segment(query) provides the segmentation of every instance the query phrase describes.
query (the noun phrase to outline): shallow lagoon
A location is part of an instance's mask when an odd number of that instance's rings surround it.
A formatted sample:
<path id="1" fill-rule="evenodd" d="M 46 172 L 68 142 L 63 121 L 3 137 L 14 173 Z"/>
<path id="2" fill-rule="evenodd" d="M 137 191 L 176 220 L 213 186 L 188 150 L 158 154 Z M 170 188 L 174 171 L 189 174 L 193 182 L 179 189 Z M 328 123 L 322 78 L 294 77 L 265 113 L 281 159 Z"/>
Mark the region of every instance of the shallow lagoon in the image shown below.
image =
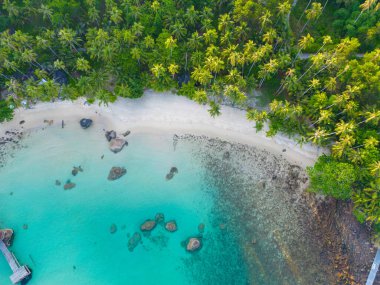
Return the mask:
<path id="1" fill-rule="evenodd" d="M 301 237 L 303 233 L 299 219 L 302 214 L 293 209 L 287 195 L 279 185 L 289 166 L 267 154 L 259 154 L 254 150 L 242 146 L 205 138 L 188 136 L 175 137 L 171 134 L 132 133 L 128 138 L 129 145 L 120 153 L 114 154 L 108 150 L 103 130 L 96 125 L 84 131 L 77 125 L 71 124 L 62 129 L 54 126 L 32 132 L 22 140 L 22 148 L 14 152 L 0 172 L 0 227 L 14 228 L 16 235 L 12 249 L 22 264 L 27 264 L 34 270 L 30 285 L 63 284 L 244 284 L 309 284 L 312 279 L 317 284 L 327 284 L 327 276 L 317 251 Z M 157 212 L 164 212 L 166 220 L 175 219 L 178 225 L 178 232 L 169 233 L 159 226 L 148 236 L 143 236 L 142 242 L 132 253 L 127 249 L 128 237 L 138 230 L 140 225 L 145 219 L 154 218 Z M 204 223 L 203 248 L 195 254 L 188 254 L 180 243 L 190 236 L 198 234 L 199 223 Z M 111 166 L 125 166 L 128 173 L 117 181 L 108 181 L 107 176 Z M 0 284 L 10 284 L 8 277 L 11 273 L 4 259 L 0 257 Z M 173 165 L 180 171 L 172 180 L 166 181 L 165 176 Z M 63 191 L 63 184 L 68 178 L 78 186 L 71 190 Z M 72 167 L 81 165 L 85 169 L 74 178 L 71 174 Z M 117 224 L 117 232 L 111 235 L 109 227 L 113 224 Z M 62 182 L 61 186 L 54 185 L 56 178 Z M 23 229 L 24 224 L 28 224 L 28 229 Z"/>

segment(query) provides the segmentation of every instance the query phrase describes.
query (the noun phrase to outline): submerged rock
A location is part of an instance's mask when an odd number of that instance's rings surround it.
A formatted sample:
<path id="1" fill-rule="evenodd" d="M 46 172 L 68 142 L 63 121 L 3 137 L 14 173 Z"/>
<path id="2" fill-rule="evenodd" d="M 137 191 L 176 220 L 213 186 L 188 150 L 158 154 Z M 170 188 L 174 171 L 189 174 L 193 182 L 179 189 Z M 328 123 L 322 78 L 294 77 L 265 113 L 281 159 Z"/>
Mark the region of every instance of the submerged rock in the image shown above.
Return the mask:
<path id="1" fill-rule="evenodd" d="M 204 231 L 205 227 L 206 226 L 202 223 L 198 225 L 198 230 L 201 235 Z"/>
<path id="2" fill-rule="evenodd" d="M 69 180 L 65 183 L 64 188 L 64 190 L 68 190 L 73 189 L 76 185 L 77 184 L 73 183 Z"/>
<path id="3" fill-rule="evenodd" d="M 121 151 L 125 145 L 128 145 L 127 141 L 123 139 L 119 138 L 114 138 L 116 139 L 111 139 L 109 144 L 109 148 L 112 152 L 117 153 Z"/>
<path id="4" fill-rule="evenodd" d="M 91 119 L 83 118 L 80 120 L 80 124 L 82 128 L 86 129 L 91 126 L 93 121 Z"/>
<path id="5" fill-rule="evenodd" d="M 78 169 L 75 167 L 74 167 L 71 173 L 72 173 L 73 176 L 76 176 L 78 173 Z"/>
<path id="6" fill-rule="evenodd" d="M 166 180 L 171 180 L 174 176 L 174 174 L 172 173 L 168 173 L 166 176 Z"/>
<path id="7" fill-rule="evenodd" d="M 62 183 L 58 180 L 56 180 L 55 183 L 56 186 L 60 186 L 61 184 Z"/>
<path id="8" fill-rule="evenodd" d="M 166 176 L 166 180 L 171 180 L 174 176 L 174 175 L 178 173 L 178 169 L 175 167 L 171 167 L 170 171 L 169 172 Z"/>
<path id="9" fill-rule="evenodd" d="M 141 231 L 152 231 L 156 226 L 156 221 L 152 220 L 146 220 L 140 227 Z"/>
<path id="10" fill-rule="evenodd" d="M 170 232 L 174 232 L 177 231 L 177 225 L 175 220 L 170 220 L 172 221 L 168 221 L 165 225 L 165 229 Z"/>
<path id="11" fill-rule="evenodd" d="M 131 251 L 132 252 L 137 245 L 141 242 L 141 237 L 140 233 L 137 232 L 136 231 L 128 241 L 128 247 L 129 251 Z"/>
<path id="12" fill-rule="evenodd" d="M 170 170 L 170 173 L 177 174 L 178 173 L 178 169 L 176 167 L 172 167 Z"/>
<path id="13" fill-rule="evenodd" d="M 194 252 L 200 249 L 202 245 L 201 240 L 199 238 L 193 237 L 187 241 L 186 250 L 190 252 Z"/>
<path id="14" fill-rule="evenodd" d="M 28 224 L 23 224 L 23 226 L 22 226 L 24 230 L 27 230 L 28 228 Z"/>
<path id="15" fill-rule="evenodd" d="M 114 224 L 113 223 L 110 227 L 110 233 L 112 234 L 116 233 L 117 229 L 117 226 Z"/>
<path id="16" fill-rule="evenodd" d="M 163 223 L 164 221 L 164 214 L 162 213 L 157 213 L 155 217 L 155 220 L 157 224 Z"/>
<path id="17" fill-rule="evenodd" d="M 226 151 L 225 153 L 224 151 L 223 158 L 224 159 L 226 160 L 230 158 L 230 152 Z"/>
<path id="18" fill-rule="evenodd" d="M 116 138 L 116 132 L 112 130 L 110 131 L 106 131 L 105 136 L 108 141 L 112 141 L 111 140 Z"/>
<path id="19" fill-rule="evenodd" d="M 123 167 L 112 167 L 110 171 L 108 176 L 108 180 L 112 180 L 110 181 L 116 180 L 120 178 L 126 174 L 127 170 Z"/>

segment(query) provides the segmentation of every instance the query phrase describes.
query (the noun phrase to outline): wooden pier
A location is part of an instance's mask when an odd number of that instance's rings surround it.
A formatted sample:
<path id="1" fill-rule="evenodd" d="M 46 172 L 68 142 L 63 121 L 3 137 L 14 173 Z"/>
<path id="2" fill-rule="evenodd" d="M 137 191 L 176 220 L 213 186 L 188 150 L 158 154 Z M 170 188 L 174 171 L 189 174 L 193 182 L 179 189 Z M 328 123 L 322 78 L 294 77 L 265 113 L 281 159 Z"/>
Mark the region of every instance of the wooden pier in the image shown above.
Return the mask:
<path id="1" fill-rule="evenodd" d="M 16 258 L 13 253 L 9 251 L 9 250 L 3 241 L 3 240 L 0 239 L 0 250 L 3 254 L 10 267 L 13 272 L 13 273 L 10 277 L 11 283 L 15 284 L 19 282 L 28 277 L 31 273 L 31 272 L 27 266 L 21 266 Z"/>

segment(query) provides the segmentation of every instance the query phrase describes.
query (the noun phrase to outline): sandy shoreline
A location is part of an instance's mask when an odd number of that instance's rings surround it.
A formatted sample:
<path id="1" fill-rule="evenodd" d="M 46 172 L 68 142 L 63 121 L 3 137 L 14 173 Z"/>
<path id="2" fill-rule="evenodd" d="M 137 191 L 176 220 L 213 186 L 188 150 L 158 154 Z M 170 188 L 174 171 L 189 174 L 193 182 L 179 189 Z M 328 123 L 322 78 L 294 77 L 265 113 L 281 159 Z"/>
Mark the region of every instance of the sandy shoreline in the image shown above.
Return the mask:
<path id="1" fill-rule="evenodd" d="M 322 153 L 322 149 L 306 144 L 301 147 L 292 140 L 282 135 L 278 135 L 272 138 L 267 138 L 264 131 L 257 133 L 252 122 L 248 122 L 245 116 L 245 111 L 223 106 L 219 117 L 212 118 L 207 111 L 208 107 L 200 105 L 186 98 L 168 93 L 158 93 L 148 90 L 143 97 L 138 99 L 119 99 L 114 103 L 107 106 L 100 106 L 96 103 L 89 106 L 84 104 L 85 99 L 81 98 L 73 102 L 69 101 L 50 103 L 39 103 L 31 109 L 17 109 L 13 120 L 0 124 L 0 136 L 8 130 L 21 128 L 20 121 L 24 119 L 23 130 L 39 128 L 46 126 L 45 120 L 53 120 L 55 125 L 64 120 L 65 124 L 78 123 L 81 118 L 85 117 L 93 119 L 95 124 L 99 124 L 107 130 L 113 129 L 118 132 L 130 130 L 134 133 L 162 133 L 203 135 L 218 138 L 232 142 L 236 142 L 254 146 L 284 157 L 292 163 L 305 167 L 313 164 L 318 156 Z"/>

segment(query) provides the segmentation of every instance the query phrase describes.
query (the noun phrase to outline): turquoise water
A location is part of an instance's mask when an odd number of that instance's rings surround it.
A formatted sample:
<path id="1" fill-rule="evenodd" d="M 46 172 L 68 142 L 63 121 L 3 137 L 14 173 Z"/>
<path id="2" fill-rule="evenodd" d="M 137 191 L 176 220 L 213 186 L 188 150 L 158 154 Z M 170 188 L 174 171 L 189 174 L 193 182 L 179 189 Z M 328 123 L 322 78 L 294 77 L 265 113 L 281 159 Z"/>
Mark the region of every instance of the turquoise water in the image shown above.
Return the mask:
<path id="1" fill-rule="evenodd" d="M 129 146 L 116 155 L 108 150 L 103 130 L 96 125 L 84 131 L 75 124 L 69 125 L 63 129 L 53 126 L 43 130 L 36 130 L 22 140 L 22 147 L 7 159 L 5 167 L 0 168 L 0 227 L 13 228 L 16 234 L 12 250 L 22 264 L 28 264 L 34 272 L 29 285 L 98 284 L 261 284 L 327 284 L 319 256 L 302 237 L 301 224 L 292 224 L 303 215 L 293 209 L 285 194 L 275 182 L 267 182 L 266 192 L 259 188 L 257 183 L 262 180 L 279 181 L 266 177 L 268 168 L 272 167 L 280 177 L 288 165 L 276 170 L 280 164 L 275 160 L 264 161 L 271 156 L 265 153 L 258 157 L 256 152 L 250 153 L 247 149 L 224 142 L 189 136 L 174 139 L 172 134 L 131 134 L 128 138 Z M 146 219 L 154 218 L 157 213 L 164 213 L 166 220 L 176 219 L 178 231 L 171 234 L 159 226 L 148 236 L 142 236 L 142 241 L 132 253 L 127 248 L 128 239 Z M 202 249 L 194 254 L 187 253 L 181 244 L 187 238 L 198 234 L 199 223 L 205 224 Z M 124 166 L 128 173 L 117 181 L 106 180 L 112 166 Z M 11 272 L 4 259 L 0 256 L 0 284 L 10 284 L 9 277 Z M 180 171 L 172 180 L 166 181 L 165 176 L 173 165 Z M 77 184 L 75 188 L 67 191 L 63 190 L 63 184 L 68 179 Z M 74 177 L 71 173 L 72 167 L 80 165 L 84 170 Z M 296 261 L 289 261 L 287 255 L 293 248 Z M 116 233 L 110 234 L 110 228 L 113 223 L 118 227 Z M 57 179 L 63 182 L 61 186 L 54 185 Z M 308 266 L 301 265 L 307 260 Z M 283 219 L 290 220 L 286 225 Z"/>

